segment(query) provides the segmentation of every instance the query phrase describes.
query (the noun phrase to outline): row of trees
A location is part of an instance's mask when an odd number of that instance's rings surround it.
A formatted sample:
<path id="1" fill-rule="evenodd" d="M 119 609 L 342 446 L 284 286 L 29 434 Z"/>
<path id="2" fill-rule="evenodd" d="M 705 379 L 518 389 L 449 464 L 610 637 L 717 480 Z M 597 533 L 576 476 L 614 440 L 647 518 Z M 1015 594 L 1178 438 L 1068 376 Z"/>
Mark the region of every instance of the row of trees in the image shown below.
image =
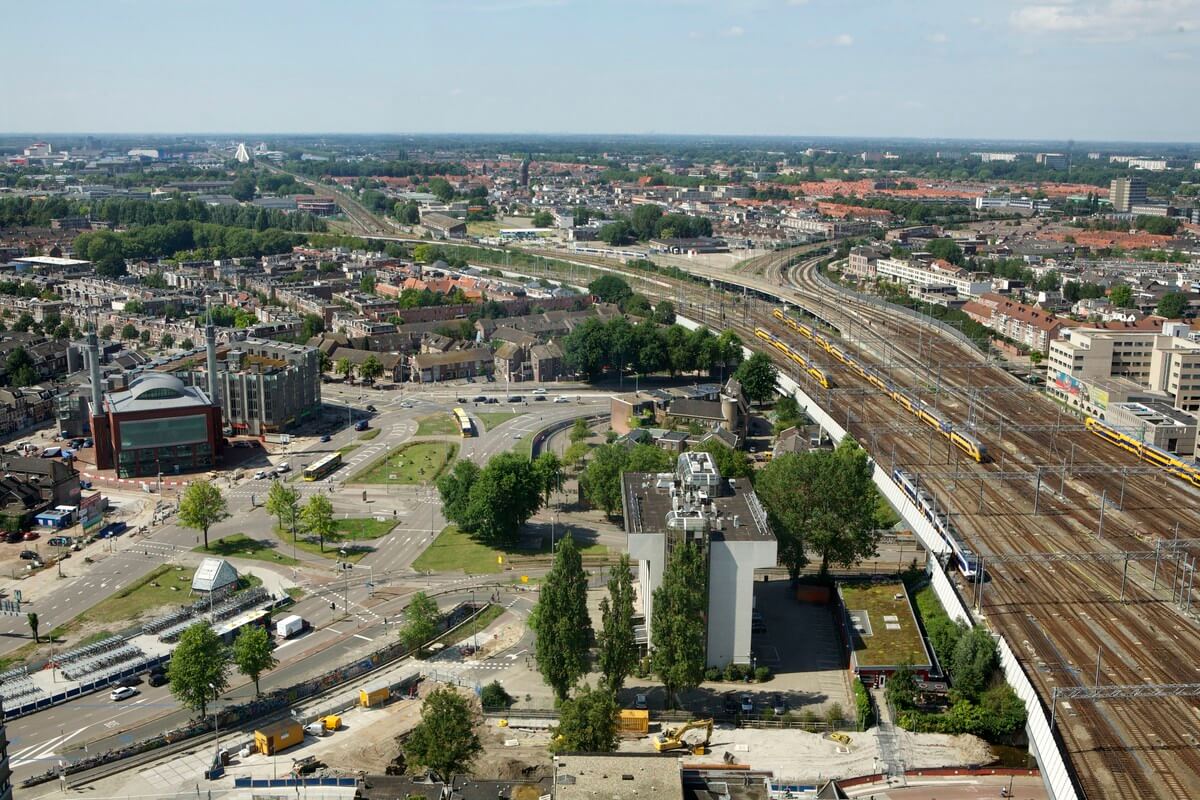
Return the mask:
<path id="1" fill-rule="evenodd" d="M 134 228 L 126 232 L 100 231 L 81 233 L 73 242 L 75 254 L 94 262 L 97 274 L 113 278 L 125 274 L 125 260 L 166 258 L 188 253 L 205 258 L 228 258 L 251 257 L 289 252 L 295 246 L 307 240 L 303 234 L 272 228 L 260 231 L 248 228 L 190 221 L 178 221 Z"/>
<path id="2" fill-rule="evenodd" d="M 509 452 L 494 457 L 482 468 L 468 458 L 458 461 L 450 472 L 438 479 L 437 487 L 443 503 L 443 515 L 463 531 L 490 545 L 507 545 L 515 542 L 523 525 L 543 506 L 553 491 L 561 489 L 564 478 L 561 462 L 555 454 L 546 452 L 531 461 L 521 455 Z"/>
<path id="3" fill-rule="evenodd" d="M 637 206 L 629 217 L 619 216 L 612 222 L 601 227 L 598 233 L 599 238 L 610 245 L 617 246 L 637 241 L 645 241 L 657 238 L 692 238 L 712 235 L 712 222 L 707 218 L 682 214 L 665 214 L 660 206 L 652 204 Z"/>
<path id="4" fill-rule="evenodd" d="M 672 374 L 703 372 L 718 375 L 723 379 L 727 371 L 735 368 L 741 363 L 743 355 L 741 339 L 729 328 L 717 336 L 705 327 L 690 331 L 678 325 L 661 326 L 650 319 L 634 325 L 621 316 L 605 321 L 593 318 L 586 321 L 561 340 L 567 366 L 593 380 L 608 371 L 616 372 L 630 369 L 641 374 L 666 371 Z"/>
<path id="5" fill-rule="evenodd" d="M 206 620 L 195 623 L 184 631 L 172 655 L 167 672 L 170 690 L 181 705 L 204 716 L 210 703 L 215 702 L 229 686 L 229 668 L 234 665 L 239 672 L 252 680 L 255 686 L 255 695 L 259 694 L 261 676 L 275 667 L 278 662 L 272 652 L 273 644 L 267 629 L 259 626 L 248 626 L 240 630 L 231 648 L 227 646 Z"/>

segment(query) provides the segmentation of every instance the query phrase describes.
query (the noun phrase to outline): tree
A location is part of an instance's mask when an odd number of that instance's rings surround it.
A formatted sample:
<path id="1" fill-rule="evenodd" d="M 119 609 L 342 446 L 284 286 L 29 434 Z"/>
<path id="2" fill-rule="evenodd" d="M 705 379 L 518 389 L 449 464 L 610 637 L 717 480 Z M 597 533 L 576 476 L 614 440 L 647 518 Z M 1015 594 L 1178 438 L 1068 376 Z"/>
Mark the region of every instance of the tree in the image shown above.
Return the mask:
<path id="1" fill-rule="evenodd" d="M 322 494 L 313 494 L 301 509 L 301 517 L 304 528 L 308 533 L 318 535 L 320 550 L 323 553 L 325 539 L 333 535 L 337 529 L 333 516 L 333 507 L 328 498 Z"/>
<path id="2" fill-rule="evenodd" d="M 215 701 L 228 687 L 229 650 L 206 619 L 189 626 L 183 633 L 172 654 L 167 673 L 171 692 L 182 705 L 204 717 L 208 703 Z"/>
<path id="3" fill-rule="evenodd" d="M 966 699 L 976 702 L 988 684 L 999 663 L 998 651 L 995 640 L 984 626 L 977 626 L 967 630 L 958 640 L 954 648 L 949 668 L 953 688 Z"/>
<path id="4" fill-rule="evenodd" d="M 676 317 L 676 311 L 673 303 L 668 300 L 661 300 L 655 305 L 652 318 L 654 322 L 663 325 L 671 325 L 675 323 Z"/>
<path id="5" fill-rule="evenodd" d="M 436 602 L 424 592 L 417 592 L 404 611 L 404 624 L 399 633 L 400 638 L 409 652 L 419 653 L 421 648 L 436 637 L 441 627 L 442 617 Z"/>
<path id="6" fill-rule="evenodd" d="M 546 451 L 533 460 L 532 465 L 534 473 L 541 487 L 543 499 L 542 506 L 548 504 L 551 495 L 554 491 L 562 489 L 565 477 L 561 460 L 552 452 Z"/>
<path id="7" fill-rule="evenodd" d="M 475 729 L 476 719 L 467 699 L 452 688 L 447 687 L 432 690 L 422 703 L 421 722 L 415 726 L 403 744 L 404 753 L 408 762 L 433 771 L 444 783 L 451 784 L 455 776 L 467 771 L 475 756 L 483 749 Z"/>
<path id="8" fill-rule="evenodd" d="M 615 275 L 604 275 L 587 284 L 589 293 L 601 301 L 607 303 L 620 304 L 634 293 L 625 280 Z"/>
<path id="9" fill-rule="evenodd" d="M 89 234 L 83 234 L 75 240 L 75 251 L 93 263 L 96 274 L 102 277 L 113 278 L 120 277 L 126 273 L 126 265 L 122 239 L 115 233 L 106 229 Z"/>
<path id="10" fill-rule="evenodd" d="M 209 548 L 208 535 L 211 527 L 229 516 L 226 501 L 220 490 L 208 480 L 193 480 L 186 488 L 179 502 L 179 519 L 181 524 L 189 528 L 201 530 L 203 533 L 205 550 Z"/>
<path id="11" fill-rule="evenodd" d="M 634 238 L 633 230 L 629 222 L 623 219 L 619 219 L 611 223 L 602 226 L 597 233 L 598 238 L 611 246 L 620 246 L 632 242 Z"/>
<path id="12" fill-rule="evenodd" d="M 366 381 L 373 381 L 384 373 L 384 367 L 376 356 L 373 353 L 366 358 L 359 368 L 359 373 L 361 378 Z"/>
<path id="13" fill-rule="evenodd" d="M 416 201 L 409 201 L 404 204 L 396 204 L 395 211 L 397 219 L 403 224 L 412 225 L 418 224 L 420 220 L 420 209 Z"/>
<path id="14" fill-rule="evenodd" d="M 944 260 L 956 265 L 961 265 L 964 261 L 963 252 L 961 248 L 953 239 L 948 238 L 932 239 L 927 244 L 926 249 L 934 258 Z"/>
<path id="15" fill-rule="evenodd" d="M 171 349 L 175 343 L 175 338 L 173 334 L 169 333 L 165 333 L 161 338 L 160 345 L 163 349 Z"/>
<path id="16" fill-rule="evenodd" d="M 195 346 L 193 341 L 189 338 L 185 338 L 180 344 L 181 349 L 188 350 L 192 350 Z"/>
<path id="17" fill-rule="evenodd" d="M 151 338 L 151 332 L 147 329 L 143 329 L 139 335 L 139 339 L 142 344 L 145 345 L 149 343 Z"/>
<path id="18" fill-rule="evenodd" d="M 375 294 L 376 279 L 373 275 L 365 274 L 360 279 L 359 288 L 361 292 L 368 294 Z"/>
<path id="19" fill-rule="evenodd" d="M 492 458 L 481 471 L 471 487 L 463 520 L 458 524 L 489 545 L 515 543 L 523 524 L 540 508 L 543 489 L 529 459 L 518 454 L 509 452 Z"/>
<path id="20" fill-rule="evenodd" d="M 138 329 L 131 323 L 126 323 L 121 330 L 121 338 L 125 340 L 131 340 L 138 337 Z"/>
<path id="21" fill-rule="evenodd" d="M 267 495 L 265 505 L 267 512 L 277 517 L 280 530 L 289 527 L 294 537 L 296 532 L 296 524 L 299 512 L 299 491 L 282 481 L 273 481 Z"/>
<path id="22" fill-rule="evenodd" d="M 443 513 L 446 519 L 462 527 L 467 524 L 467 512 L 471 489 L 478 479 L 481 469 L 475 462 L 468 459 L 463 459 L 456 462 L 451 471 L 438 479 L 436 483 L 443 505 Z"/>
<path id="23" fill-rule="evenodd" d="M 339 359 L 338 359 L 335 365 L 336 372 L 346 378 L 350 378 L 354 371 L 354 365 L 348 358 L 344 357 Z"/>
<path id="24" fill-rule="evenodd" d="M 37 612 L 27 612 L 27 621 L 32 635 L 35 640 L 35 644 L 39 642 L 39 618 Z"/>
<path id="25" fill-rule="evenodd" d="M 640 444 L 631 449 L 609 444 L 597 448 L 580 478 L 581 489 L 587 501 L 611 516 L 621 507 L 621 474 L 626 471 L 637 472 L 661 472 L 670 469 L 672 462 L 670 454 L 656 446 Z"/>
<path id="26" fill-rule="evenodd" d="M 917 694 L 917 679 L 910 663 L 902 663 L 888 680 L 886 685 L 885 692 L 886 699 L 897 711 L 911 708 L 915 706 Z"/>
<path id="27" fill-rule="evenodd" d="M 654 591 L 651 623 L 651 665 L 666 690 L 669 701 L 674 704 L 678 691 L 700 685 L 704 675 L 706 647 L 705 643 L 707 604 L 707 577 L 704 557 L 698 546 L 690 542 L 674 546 L 663 574 L 661 586 Z"/>
<path id="28" fill-rule="evenodd" d="M 1169 292 L 1160 299 L 1156 307 L 1156 314 L 1169 319 L 1177 319 L 1182 317 L 1184 312 L 1189 307 L 1189 302 L 1188 298 L 1185 294 L 1178 292 Z"/>
<path id="29" fill-rule="evenodd" d="M 587 423 L 584 418 L 580 417 L 574 421 L 569 437 L 570 441 L 574 443 L 587 439 L 591 436 L 591 431 Z"/>
<path id="30" fill-rule="evenodd" d="M 619 709 L 614 688 L 602 685 L 595 689 L 585 683 L 574 698 L 564 700 L 559 707 L 558 725 L 551 729 L 551 748 L 556 752 L 581 752 L 585 753 L 610 752 L 616 750 L 618 742 L 618 719 Z"/>
<path id="31" fill-rule="evenodd" d="M 105 339 L 111 339 L 115 330 L 111 324 L 106 324 L 100 329 L 99 334 L 100 338 Z"/>
<path id="32" fill-rule="evenodd" d="M 619 691 L 637 663 L 638 653 L 633 624 L 634 604 L 633 581 L 629 554 L 621 554 L 618 563 L 611 568 L 608 583 L 609 596 L 600 600 L 602 629 L 598 636 L 598 659 L 603 678 L 604 686 L 614 692 Z"/>
<path id="33" fill-rule="evenodd" d="M 481 704 L 484 709 L 502 709 L 511 706 L 514 700 L 497 680 L 485 685 L 480 692 L 480 698 Z"/>
<path id="34" fill-rule="evenodd" d="M 265 628 L 257 625 L 251 625 L 243 628 L 238 634 L 233 644 L 232 659 L 238 670 L 254 682 L 256 696 L 260 695 L 260 676 L 273 668 L 279 663 L 272 652 L 273 645 L 269 634 Z"/>
<path id="35" fill-rule="evenodd" d="M 229 190 L 230 195 L 241 202 L 246 202 L 251 200 L 255 197 L 256 183 L 254 177 L 248 174 L 243 174 L 236 178 Z"/>
<path id="36" fill-rule="evenodd" d="M 753 478 L 755 471 L 753 465 L 747 454 L 743 451 L 730 448 L 717 439 L 713 438 L 693 449 L 711 454 L 720 475 L 724 478 Z"/>
<path id="37" fill-rule="evenodd" d="M 739 366 L 733 375 L 741 384 L 747 398 L 761 404 L 775 395 L 778 376 L 778 371 L 771 359 L 764 353 L 756 352 Z"/>
<path id="38" fill-rule="evenodd" d="M 37 376 L 32 358 L 23 347 L 18 346 L 9 352 L 4 363 L 9 385 L 16 387 L 22 387 L 31 385 L 37 381 Z"/>
<path id="39" fill-rule="evenodd" d="M 766 510 L 779 543 L 779 558 L 794 579 L 808 562 L 810 552 L 821 559 L 821 575 L 826 575 L 830 564 L 849 567 L 858 561 L 874 554 L 879 535 L 874 526 L 875 493 L 866 453 L 847 437 L 835 451 L 785 454 L 772 460 L 756 477 L 755 489 Z"/>
<path id="40" fill-rule="evenodd" d="M 546 228 L 551 227 L 554 223 L 554 216 L 549 212 L 544 210 L 540 210 L 533 215 L 531 222 L 531 227 L 538 228 Z"/>
<path id="41" fill-rule="evenodd" d="M 587 672 L 587 659 L 591 628 L 587 607 L 587 577 L 583 570 L 580 554 L 571 535 L 567 534 L 558 542 L 553 567 L 542 583 L 538 601 L 530 616 L 530 626 L 536 635 L 535 656 L 541 676 L 554 691 L 558 701 L 565 700 L 572 685 Z"/>
<path id="42" fill-rule="evenodd" d="M 1113 287 L 1110 292 L 1110 301 L 1116 308 L 1131 308 L 1133 304 L 1132 288 L 1128 285 L 1124 284 L 1120 284 Z"/>
<path id="43" fill-rule="evenodd" d="M 740 338 L 732 329 L 726 329 L 717 337 L 715 349 L 713 356 L 713 366 L 721 366 L 721 379 L 724 380 L 724 370 L 730 368 L 736 369 L 742 362 L 744 355 Z"/>

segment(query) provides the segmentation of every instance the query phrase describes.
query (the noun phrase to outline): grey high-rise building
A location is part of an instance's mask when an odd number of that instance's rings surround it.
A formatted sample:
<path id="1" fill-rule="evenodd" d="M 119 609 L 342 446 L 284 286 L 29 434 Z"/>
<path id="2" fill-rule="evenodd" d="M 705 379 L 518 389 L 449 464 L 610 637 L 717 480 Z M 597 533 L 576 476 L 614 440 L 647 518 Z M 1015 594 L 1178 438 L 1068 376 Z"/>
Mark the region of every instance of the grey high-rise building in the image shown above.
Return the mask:
<path id="1" fill-rule="evenodd" d="M 1111 181 L 1110 188 L 1110 199 L 1114 211 L 1121 213 L 1128 213 L 1133 205 L 1144 205 L 1147 201 L 1147 189 L 1145 181 L 1138 177 L 1130 177 L 1126 178 L 1116 178 Z"/>

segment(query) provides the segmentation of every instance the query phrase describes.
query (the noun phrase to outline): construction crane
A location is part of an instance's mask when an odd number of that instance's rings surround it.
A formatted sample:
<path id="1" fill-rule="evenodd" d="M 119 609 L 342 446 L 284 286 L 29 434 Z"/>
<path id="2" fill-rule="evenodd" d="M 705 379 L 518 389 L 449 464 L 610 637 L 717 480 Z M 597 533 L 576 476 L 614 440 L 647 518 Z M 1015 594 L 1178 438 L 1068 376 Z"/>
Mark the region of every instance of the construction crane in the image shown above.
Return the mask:
<path id="1" fill-rule="evenodd" d="M 702 720 L 693 720 L 672 728 L 664 728 L 661 733 L 653 736 L 651 740 L 655 750 L 659 752 L 664 752 L 679 749 L 687 749 L 694 755 L 704 755 L 708 750 L 713 730 L 713 719 L 704 719 Z M 684 737 L 689 731 L 705 729 L 705 737 L 703 743 L 696 745 L 692 745 L 684 741 Z"/>

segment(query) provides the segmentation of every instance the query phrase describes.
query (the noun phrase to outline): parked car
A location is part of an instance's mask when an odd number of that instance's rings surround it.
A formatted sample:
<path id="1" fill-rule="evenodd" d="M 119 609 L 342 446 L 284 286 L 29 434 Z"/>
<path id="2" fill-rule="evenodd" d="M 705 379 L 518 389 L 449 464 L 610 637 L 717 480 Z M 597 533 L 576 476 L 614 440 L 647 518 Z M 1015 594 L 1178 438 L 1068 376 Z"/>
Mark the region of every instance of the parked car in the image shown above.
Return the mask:
<path id="1" fill-rule="evenodd" d="M 320 436 L 320 443 L 327 443 L 331 441 L 331 436 L 328 434 L 324 434 Z"/>
<path id="2" fill-rule="evenodd" d="M 40 538 L 40 534 L 36 531 L 28 531 L 22 537 L 24 541 L 34 541 Z"/>
<path id="3" fill-rule="evenodd" d="M 507 398 L 507 402 L 512 403 L 518 403 L 523 401 L 523 397 L 519 395 L 514 395 Z"/>
<path id="4" fill-rule="evenodd" d="M 555 397 L 553 403 L 565 403 L 570 402 L 568 398 L 562 395 Z"/>
<path id="5" fill-rule="evenodd" d="M 547 397 L 544 395 L 535 395 L 533 399 L 536 401 L 546 401 Z"/>
<path id="6" fill-rule="evenodd" d="M 85 438 L 83 444 L 83 448 L 89 448 L 93 447 L 94 442 L 92 438 Z"/>
<path id="7" fill-rule="evenodd" d="M 276 471 L 280 473 L 285 473 L 290 472 L 291 468 L 288 462 L 282 462 L 276 466 Z"/>
<path id="8" fill-rule="evenodd" d="M 267 478 L 267 472 L 264 470 L 259 470 L 254 473 L 253 480 L 261 480 Z"/>
<path id="9" fill-rule="evenodd" d="M 130 698 L 139 692 L 136 688 L 128 686 L 123 686 L 113 689 L 110 693 L 110 700 L 115 701 L 119 701 Z"/>
<path id="10" fill-rule="evenodd" d="M 473 402 L 479 403 L 483 402 L 484 403 L 488 402 L 488 397 L 485 395 L 477 395 L 473 398 Z"/>
<path id="11" fill-rule="evenodd" d="M 648 702 L 647 695 L 643 694 L 636 694 L 634 702 L 634 708 L 640 710 L 644 710 L 648 708 Z"/>
<path id="12" fill-rule="evenodd" d="M 37 559 L 38 555 L 35 551 L 27 550 L 22 550 L 19 555 L 20 559 L 25 560 L 30 560 Z"/>
<path id="13" fill-rule="evenodd" d="M 781 716 L 787 712 L 788 708 L 785 699 L 779 694 L 774 694 L 772 701 L 772 709 L 775 714 Z"/>
<path id="14" fill-rule="evenodd" d="M 5 537 L 5 541 L 10 544 L 14 543 L 18 543 L 22 541 L 23 537 L 23 533 L 20 531 L 16 531 L 14 532 L 9 532 Z"/>
<path id="15" fill-rule="evenodd" d="M 369 426 L 367 420 L 360 420 L 354 424 L 354 431 L 366 431 Z"/>
<path id="16" fill-rule="evenodd" d="M 724 711 L 728 713 L 733 713 L 739 711 L 739 703 L 735 694 L 731 692 L 728 692 L 723 695 L 723 701 L 722 703 Z"/>
<path id="17" fill-rule="evenodd" d="M 743 694 L 740 698 L 740 710 L 744 713 L 752 713 L 754 710 L 754 700 L 751 694 Z"/>
<path id="18" fill-rule="evenodd" d="M 371 413 L 375 413 L 377 412 L 377 408 L 373 405 L 367 405 L 366 407 L 366 411 Z"/>
<path id="19" fill-rule="evenodd" d="M 149 673 L 148 678 L 148 683 L 151 687 L 155 687 L 165 685 L 168 681 L 166 673 L 160 669 L 157 669 Z"/>

